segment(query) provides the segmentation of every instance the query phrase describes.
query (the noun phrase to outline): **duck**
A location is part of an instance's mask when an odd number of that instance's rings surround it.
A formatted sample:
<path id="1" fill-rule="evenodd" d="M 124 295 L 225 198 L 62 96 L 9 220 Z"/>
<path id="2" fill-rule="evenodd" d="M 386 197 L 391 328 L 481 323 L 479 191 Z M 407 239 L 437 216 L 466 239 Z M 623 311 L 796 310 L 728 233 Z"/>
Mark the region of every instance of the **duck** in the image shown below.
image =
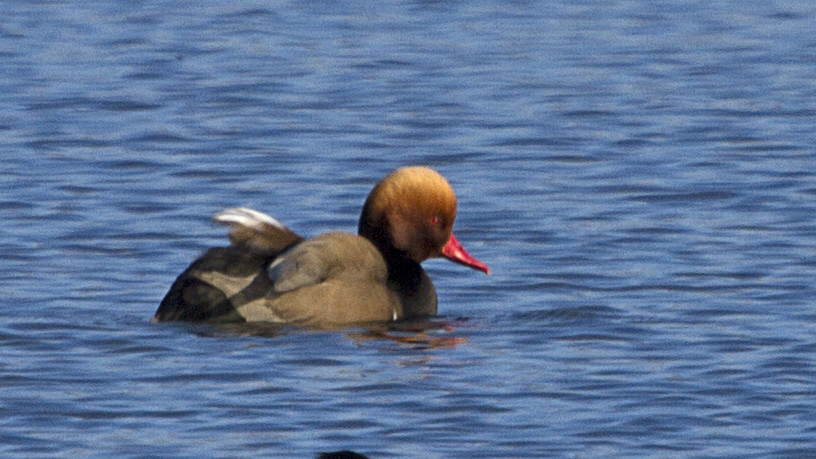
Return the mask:
<path id="1" fill-rule="evenodd" d="M 348 450 L 339 451 L 326 453 L 319 453 L 316 459 L 369 459 L 368 457 L 362 454 L 352 451 Z"/>
<path id="2" fill-rule="evenodd" d="M 376 184 L 365 200 L 359 220 L 357 233 L 331 232 L 306 239 L 271 217 L 252 209 L 240 207 L 223 210 L 213 217 L 213 221 L 229 227 L 229 246 L 211 248 L 180 274 L 164 297 L 153 317 L 152 322 L 180 321 L 197 322 L 258 322 L 324 328 L 342 327 L 357 324 L 421 319 L 436 316 L 438 309 L 437 289 L 420 263 L 433 258 L 442 258 L 489 275 L 489 267 L 465 250 L 452 231 L 457 211 L 457 198 L 449 182 L 436 171 L 424 166 L 406 166 L 393 171 Z"/>

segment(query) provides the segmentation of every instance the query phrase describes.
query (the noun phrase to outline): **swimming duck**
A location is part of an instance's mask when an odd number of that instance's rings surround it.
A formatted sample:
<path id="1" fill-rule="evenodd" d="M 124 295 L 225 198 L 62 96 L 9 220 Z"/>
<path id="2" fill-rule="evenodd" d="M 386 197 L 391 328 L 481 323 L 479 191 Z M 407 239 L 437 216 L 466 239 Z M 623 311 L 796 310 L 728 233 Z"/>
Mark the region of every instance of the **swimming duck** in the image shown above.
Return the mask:
<path id="1" fill-rule="evenodd" d="M 368 322 L 383 322 L 432 316 L 437 314 L 437 297 L 435 287 L 420 263 L 430 258 L 441 257 L 488 274 L 488 267 L 465 250 L 452 233 L 457 207 L 456 197 L 449 183 L 438 172 L 426 167 L 402 167 L 383 178 L 368 195 L 360 216 L 357 234 L 333 232 L 305 239 L 268 215 L 246 208 L 231 208 L 215 214 L 214 221 L 231 227 L 229 234 L 230 246 L 211 249 L 189 266 L 175 281 L 153 317 L 155 321 L 265 322 L 321 327 L 333 327 Z"/>

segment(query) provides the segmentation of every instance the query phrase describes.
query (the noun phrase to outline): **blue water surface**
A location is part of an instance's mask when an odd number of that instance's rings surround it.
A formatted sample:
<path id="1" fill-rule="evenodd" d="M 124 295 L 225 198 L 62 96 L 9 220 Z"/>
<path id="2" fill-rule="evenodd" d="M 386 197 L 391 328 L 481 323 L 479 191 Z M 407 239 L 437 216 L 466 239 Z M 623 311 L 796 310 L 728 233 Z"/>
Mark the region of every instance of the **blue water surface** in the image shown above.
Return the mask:
<path id="1" fill-rule="evenodd" d="M 312 458 L 317 452 L 350 449 L 378 458 L 816 458 L 816 4 L 809 1 L 414 1 L 50 1 L 5 0 L 0 30 L 0 456 L 14 458 Z M 174 278 L 207 247 L 226 244 L 225 231 L 208 220 L 225 206 L 248 206 L 269 213 L 305 236 L 332 230 L 354 231 L 362 202 L 373 184 L 392 169 L 422 163 L 442 171 L 460 196 L 455 233 L 469 251 L 492 267 L 489 277 L 440 260 L 425 263 L 439 290 L 441 316 L 424 332 L 396 331 L 390 340 L 357 330 L 260 335 L 187 324 L 151 324 L 149 320 Z"/>

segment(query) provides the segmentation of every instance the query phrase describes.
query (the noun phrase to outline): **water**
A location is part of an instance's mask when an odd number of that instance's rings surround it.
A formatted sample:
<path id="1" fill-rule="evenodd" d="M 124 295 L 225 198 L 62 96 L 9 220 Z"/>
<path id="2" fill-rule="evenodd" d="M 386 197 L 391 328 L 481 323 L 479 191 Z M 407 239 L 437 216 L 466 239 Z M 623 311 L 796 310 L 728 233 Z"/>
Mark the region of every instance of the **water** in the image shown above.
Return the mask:
<path id="1" fill-rule="evenodd" d="M 4 458 L 309 458 L 319 451 L 351 449 L 379 458 L 812 458 L 816 452 L 816 245 L 816 81 L 816 8 L 809 1 L 681 2 L 289 2 L 253 1 L 35 2 L 6 0 L 0 27 L 0 280 L 0 452 Z M 492 267 L 489 278 L 442 261 L 425 263 L 440 292 L 441 319 L 423 335 L 395 333 L 404 340 L 375 339 L 361 332 L 286 332 L 278 336 L 250 336 L 186 324 L 150 324 L 149 319 L 175 276 L 206 248 L 225 243 L 224 230 L 209 223 L 209 216 L 226 206 L 245 205 L 270 213 L 304 235 L 355 227 L 359 209 L 373 182 L 404 164 L 430 164 L 449 178 L 461 198 L 456 234 L 469 250 Z"/>

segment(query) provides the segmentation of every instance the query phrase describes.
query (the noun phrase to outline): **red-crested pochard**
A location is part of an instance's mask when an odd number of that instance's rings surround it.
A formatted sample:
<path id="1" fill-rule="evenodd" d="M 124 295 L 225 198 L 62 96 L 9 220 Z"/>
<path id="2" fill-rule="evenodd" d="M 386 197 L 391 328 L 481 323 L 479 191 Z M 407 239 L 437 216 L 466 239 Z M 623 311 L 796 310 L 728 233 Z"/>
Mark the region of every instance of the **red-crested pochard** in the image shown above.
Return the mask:
<path id="1" fill-rule="evenodd" d="M 442 257 L 489 274 L 488 267 L 468 253 L 451 233 L 456 213 L 456 197 L 449 183 L 437 172 L 424 166 L 399 168 L 380 181 L 367 197 L 359 220 L 358 235 L 335 231 L 306 240 L 267 215 L 245 208 L 228 209 L 216 215 L 214 221 L 231 226 L 229 247 L 211 249 L 187 268 L 176 280 L 160 305 L 152 321 L 270 322 L 322 327 L 426 317 L 437 314 L 437 296 L 433 284 L 420 264 L 428 258 Z"/>

